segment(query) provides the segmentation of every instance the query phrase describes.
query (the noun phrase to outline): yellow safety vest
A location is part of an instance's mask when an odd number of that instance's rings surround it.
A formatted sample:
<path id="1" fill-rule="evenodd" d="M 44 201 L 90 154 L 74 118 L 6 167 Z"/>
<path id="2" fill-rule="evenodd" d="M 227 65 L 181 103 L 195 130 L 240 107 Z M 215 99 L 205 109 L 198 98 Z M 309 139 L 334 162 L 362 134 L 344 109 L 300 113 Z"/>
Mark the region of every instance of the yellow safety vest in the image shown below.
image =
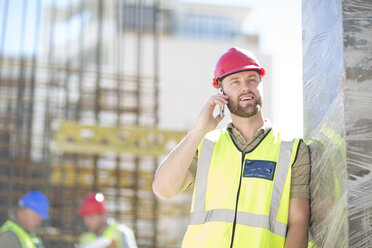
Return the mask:
<path id="1" fill-rule="evenodd" d="M 117 223 L 110 225 L 106 228 L 102 234 L 102 237 L 105 237 L 120 243 L 116 243 L 117 248 L 118 247 L 122 247 L 122 242 L 121 238 L 116 238 L 115 236 L 115 232 L 120 224 Z M 87 245 L 93 242 L 97 239 L 97 235 L 91 232 L 85 232 L 87 233 L 83 233 L 80 237 L 80 244 L 83 245 Z"/>
<path id="2" fill-rule="evenodd" d="M 289 206 L 291 175 L 291 165 L 294 161 L 299 147 L 299 138 L 289 142 L 280 140 L 280 133 L 271 129 L 260 143 L 250 151 L 246 153 L 241 152 L 234 143 L 226 128 L 208 133 L 199 146 L 198 166 L 197 170 L 189 224 L 181 247 L 187 248 L 204 247 L 223 248 L 230 247 L 269 248 L 284 247 L 287 230 L 287 226 Z"/>
<path id="3" fill-rule="evenodd" d="M 38 238 L 34 236 L 32 236 L 27 232 L 20 226 L 16 223 L 10 220 L 9 220 L 5 222 L 0 229 L 0 233 L 2 233 L 6 231 L 11 231 L 16 234 L 22 246 L 22 248 L 37 248 L 37 247 L 34 242 L 36 242 L 40 245 L 41 244 L 41 240 Z"/>

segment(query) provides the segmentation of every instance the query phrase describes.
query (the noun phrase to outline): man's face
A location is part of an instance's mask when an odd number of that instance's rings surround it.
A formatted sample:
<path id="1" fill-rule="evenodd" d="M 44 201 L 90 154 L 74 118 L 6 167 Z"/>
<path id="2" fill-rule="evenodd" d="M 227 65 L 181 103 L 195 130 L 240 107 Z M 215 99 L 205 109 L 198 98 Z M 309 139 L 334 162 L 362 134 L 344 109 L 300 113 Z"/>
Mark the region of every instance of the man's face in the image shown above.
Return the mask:
<path id="1" fill-rule="evenodd" d="M 28 231 L 32 233 L 35 232 L 36 228 L 40 226 L 42 223 L 42 217 L 34 211 L 28 208 L 22 208 L 20 211 L 20 219 L 21 223 Z"/>
<path id="2" fill-rule="evenodd" d="M 242 71 L 228 76 L 222 80 L 221 84 L 225 95 L 229 96 L 229 102 L 227 105 L 231 113 L 237 116 L 241 117 L 248 118 L 257 114 L 261 110 L 262 106 L 262 94 L 261 80 L 258 73 L 255 71 Z"/>
<path id="3" fill-rule="evenodd" d="M 89 231 L 97 233 L 99 232 L 102 226 L 105 222 L 105 215 L 101 214 L 92 214 L 94 215 L 89 215 L 82 217 L 84 218 L 84 222 L 87 227 Z"/>

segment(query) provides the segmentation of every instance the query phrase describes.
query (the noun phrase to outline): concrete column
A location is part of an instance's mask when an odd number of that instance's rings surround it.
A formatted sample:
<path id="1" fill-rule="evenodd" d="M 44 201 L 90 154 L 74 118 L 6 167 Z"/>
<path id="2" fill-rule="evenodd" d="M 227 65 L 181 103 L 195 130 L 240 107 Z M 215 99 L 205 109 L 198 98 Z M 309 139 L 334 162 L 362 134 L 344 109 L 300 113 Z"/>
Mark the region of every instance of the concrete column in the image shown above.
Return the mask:
<path id="1" fill-rule="evenodd" d="M 366 0 L 303 0 L 302 4 L 303 24 L 303 61 L 304 83 L 304 118 L 305 138 L 310 145 L 312 163 L 311 180 L 311 226 L 310 231 L 313 242 L 318 247 L 372 247 L 372 1 Z"/>

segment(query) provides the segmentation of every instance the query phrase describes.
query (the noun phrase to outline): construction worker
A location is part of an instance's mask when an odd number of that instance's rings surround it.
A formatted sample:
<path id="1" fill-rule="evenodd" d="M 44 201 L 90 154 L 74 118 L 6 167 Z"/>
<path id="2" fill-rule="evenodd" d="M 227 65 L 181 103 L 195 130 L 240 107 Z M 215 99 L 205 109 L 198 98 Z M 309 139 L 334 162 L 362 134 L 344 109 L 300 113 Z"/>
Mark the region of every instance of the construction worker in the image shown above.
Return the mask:
<path id="1" fill-rule="evenodd" d="M 84 200 L 79 210 L 79 214 L 84 218 L 84 222 L 89 231 L 81 235 L 79 241 L 79 248 L 137 248 L 134 233 L 130 228 L 124 225 L 108 220 L 106 215 L 107 209 L 107 204 L 103 194 L 101 193 L 97 193 L 95 194 L 89 194 Z"/>
<path id="2" fill-rule="evenodd" d="M 309 176 L 310 160 L 308 148 L 302 140 L 296 139 L 289 141 L 282 140 L 280 131 L 264 118 L 262 112 L 262 81 L 265 71 L 253 54 L 246 50 L 234 47 L 225 52 L 219 59 L 216 65 L 213 82 L 213 86 L 221 92 L 211 97 L 202 109 L 196 122 L 183 139 L 170 153 L 161 164 L 157 170 L 153 184 L 153 192 L 161 198 L 170 198 L 180 193 L 193 183 L 195 184 L 191 208 L 190 221 L 182 244 L 183 248 L 194 247 L 248 247 L 252 248 L 301 247 L 306 247 L 309 216 Z M 227 104 L 231 114 L 231 120 L 225 128 L 214 130 L 223 117 L 223 110 L 216 116 L 212 113 L 217 105 L 222 109 Z"/>
<path id="3" fill-rule="evenodd" d="M 49 217 L 48 210 L 49 212 L 49 202 L 47 197 L 43 193 L 36 191 L 30 191 L 18 200 L 18 208 L 14 217 L 12 217 L 3 224 L 0 229 L 0 248 L 40 248 L 44 247 L 40 238 L 37 237 L 34 233 L 37 227 L 41 225 L 43 219 L 48 219 Z"/>

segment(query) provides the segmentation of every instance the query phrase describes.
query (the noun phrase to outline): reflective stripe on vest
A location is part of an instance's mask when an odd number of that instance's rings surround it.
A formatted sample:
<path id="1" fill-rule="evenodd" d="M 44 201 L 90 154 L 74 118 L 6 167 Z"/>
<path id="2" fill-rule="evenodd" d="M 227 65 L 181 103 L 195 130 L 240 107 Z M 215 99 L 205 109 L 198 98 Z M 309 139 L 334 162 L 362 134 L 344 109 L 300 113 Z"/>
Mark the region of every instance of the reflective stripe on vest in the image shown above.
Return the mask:
<path id="1" fill-rule="evenodd" d="M 111 240 L 115 240 L 115 242 L 120 242 L 115 244 L 117 245 L 115 246 L 122 247 L 122 241 L 120 237 L 120 239 L 116 239 L 114 236 L 114 233 L 118 226 L 118 222 L 114 224 L 110 225 L 106 228 L 102 234 L 102 237 L 108 238 Z M 80 244 L 85 245 L 87 245 L 93 242 L 97 239 L 97 235 L 91 232 L 87 232 L 83 234 L 82 235 L 80 238 Z"/>
<path id="2" fill-rule="evenodd" d="M 0 229 L 0 233 L 2 233 L 6 231 L 12 231 L 18 238 L 22 246 L 22 248 L 36 248 L 35 244 L 33 243 L 32 238 L 23 228 L 16 223 L 12 221 L 8 220 L 9 221 L 6 221 Z"/>
<path id="3" fill-rule="evenodd" d="M 238 211 L 237 214 L 237 224 L 255 227 L 259 227 L 267 229 L 274 233 L 284 237 L 286 236 L 287 226 L 286 224 L 276 221 L 276 219 L 285 182 L 288 172 L 288 165 L 291 159 L 292 149 L 294 142 L 290 142 L 282 141 L 280 150 L 275 179 L 270 209 L 270 216 L 261 215 Z M 207 186 L 207 180 L 202 180 L 207 178 L 210 166 L 210 162 L 214 148 L 215 143 L 205 138 L 201 149 L 195 187 L 195 198 L 194 211 L 190 215 L 190 225 L 199 225 L 211 221 L 220 221 L 233 223 L 235 214 L 235 210 L 229 209 L 217 209 L 206 211 L 205 205 Z"/>
<path id="4" fill-rule="evenodd" d="M 122 236 L 118 237 L 115 237 L 115 233 L 115 232 L 119 226 L 119 224 L 117 223 L 110 225 L 104 232 L 102 236 L 105 237 L 109 238 L 114 241 L 116 242 L 116 246 L 119 247 L 123 247 L 123 243 L 122 245 L 123 239 L 127 238 L 123 234 L 122 232 L 118 232 L 118 235 L 116 235 L 116 236 L 120 235 Z"/>

